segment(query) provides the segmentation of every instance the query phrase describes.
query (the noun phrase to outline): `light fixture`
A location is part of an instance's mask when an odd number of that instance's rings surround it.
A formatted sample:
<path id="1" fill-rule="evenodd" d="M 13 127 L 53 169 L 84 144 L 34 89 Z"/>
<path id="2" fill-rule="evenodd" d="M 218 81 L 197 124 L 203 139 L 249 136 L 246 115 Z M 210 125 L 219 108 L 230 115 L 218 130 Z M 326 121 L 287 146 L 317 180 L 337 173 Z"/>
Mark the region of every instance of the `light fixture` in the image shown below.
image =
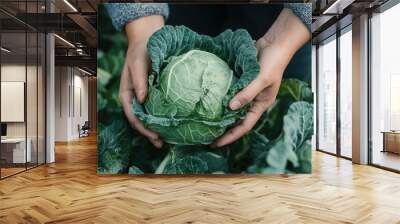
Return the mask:
<path id="1" fill-rule="evenodd" d="M 353 3 L 356 0 L 337 0 L 333 2 L 328 8 L 324 10 L 322 14 L 326 15 L 327 14 L 342 14 L 344 9 Z"/>
<path id="2" fill-rule="evenodd" d="M 1 47 L 1 49 L 0 47 L 1 51 L 3 51 L 7 53 L 10 53 L 12 51 L 4 47 Z"/>
<path id="3" fill-rule="evenodd" d="M 69 6 L 74 12 L 78 12 L 78 10 L 67 0 L 63 0 L 65 4 Z"/>
<path id="4" fill-rule="evenodd" d="M 77 67 L 78 69 L 79 70 L 84 73 L 90 76 L 93 75 L 91 73 L 79 67 Z"/>
<path id="5" fill-rule="evenodd" d="M 53 35 L 58 38 L 58 39 L 62 41 L 66 44 L 73 48 L 75 48 L 75 45 L 74 45 L 70 42 L 60 36 L 56 34 Z"/>

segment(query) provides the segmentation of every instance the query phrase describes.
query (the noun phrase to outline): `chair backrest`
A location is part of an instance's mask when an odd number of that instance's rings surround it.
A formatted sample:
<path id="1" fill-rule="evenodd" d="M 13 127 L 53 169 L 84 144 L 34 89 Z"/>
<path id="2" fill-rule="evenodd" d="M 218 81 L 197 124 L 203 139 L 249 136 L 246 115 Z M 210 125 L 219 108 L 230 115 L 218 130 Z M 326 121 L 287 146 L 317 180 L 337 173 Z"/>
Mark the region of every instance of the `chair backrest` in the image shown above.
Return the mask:
<path id="1" fill-rule="evenodd" d="M 89 121 L 85 121 L 84 126 L 83 124 L 82 128 L 90 128 L 90 124 Z"/>

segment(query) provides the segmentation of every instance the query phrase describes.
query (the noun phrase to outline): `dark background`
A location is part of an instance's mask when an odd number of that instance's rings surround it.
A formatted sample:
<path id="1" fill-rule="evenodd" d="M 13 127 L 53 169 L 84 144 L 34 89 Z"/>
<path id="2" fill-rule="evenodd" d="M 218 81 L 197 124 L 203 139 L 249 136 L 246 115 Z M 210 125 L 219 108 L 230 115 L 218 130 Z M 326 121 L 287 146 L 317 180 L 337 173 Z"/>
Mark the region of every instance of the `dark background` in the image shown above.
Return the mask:
<path id="1" fill-rule="evenodd" d="M 171 25 L 185 25 L 198 33 L 212 36 L 216 36 L 227 29 L 235 30 L 241 28 L 246 29 L 255 41 L 266 33 L 280 13 L 283 7 L 283 4 L 246 4 L 224 5 L 213 5 L 169 4 L 170 10 L 169 18 L 167 19 L 166 24 Z M 307 82 L 311 85 L 311 41 L 298 51 L 293 58 L 287 68 L 284 74 L 285 78 L 296 78 Z"/>

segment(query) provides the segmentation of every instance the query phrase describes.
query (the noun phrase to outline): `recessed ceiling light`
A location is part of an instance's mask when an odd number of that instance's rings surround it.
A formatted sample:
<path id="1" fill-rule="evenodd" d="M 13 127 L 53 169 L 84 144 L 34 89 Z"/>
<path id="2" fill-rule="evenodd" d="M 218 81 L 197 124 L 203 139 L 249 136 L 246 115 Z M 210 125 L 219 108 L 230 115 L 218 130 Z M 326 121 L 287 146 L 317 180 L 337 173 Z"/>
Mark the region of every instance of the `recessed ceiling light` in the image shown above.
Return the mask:
<path id="1" fill-rule="evenodd" d="M 78 10 L 67 0 L 63 0 L 65 4 L 67 4 L 74 12 L 78 12 Z"/>
<path id="2" fill-rule="evenodd" d="M 93 75 L 91 73 L 85 70 L 78 67 L 78 71 L 79 70 L 84 73 L 90 76 Z"/>
<path id="3" fill-rule="evenodd" d="M 3 51 L 7 53 L 10 53 L 12 51 L 4 47 L 1 47 L 1 49 L 0 47 L 1 51 Z"/>
<path id="4" fill-rule="evenodd" d="M 75 48 L 75 45 L 74 45 L 70 42 L 60 36 L 56 34 L 53 35 L 63 42 L 73 48 Z"/>

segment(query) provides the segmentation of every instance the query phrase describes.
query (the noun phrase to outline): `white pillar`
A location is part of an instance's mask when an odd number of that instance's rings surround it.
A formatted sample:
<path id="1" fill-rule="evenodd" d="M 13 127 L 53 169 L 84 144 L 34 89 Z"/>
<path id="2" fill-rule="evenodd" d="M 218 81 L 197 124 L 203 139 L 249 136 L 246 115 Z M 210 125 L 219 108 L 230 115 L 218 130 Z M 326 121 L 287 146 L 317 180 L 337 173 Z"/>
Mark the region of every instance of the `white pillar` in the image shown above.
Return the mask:
<path id="1" fill-rule="evenodd" d="M 46 117 L 46 163 L 50 163 L 55 162 L 55 146 L 54 142 L 55 128 L 55 47 L 54 34 L 50 33 L 46 35 Z M 51 1 L 46 1 L 47 12 L 54 12 L 54 7 Z"/>
<path id="2" fill-rule="evenodd" d="M 353 18 L 352 29 L 352 70 L 353 75 L 352 86 L 352 93 L 353 97 L 352 104 L 352 159 L 354 163 L 363 164 L 368 164 L 368 15 L 362 15 L 354 19 Z"/>

